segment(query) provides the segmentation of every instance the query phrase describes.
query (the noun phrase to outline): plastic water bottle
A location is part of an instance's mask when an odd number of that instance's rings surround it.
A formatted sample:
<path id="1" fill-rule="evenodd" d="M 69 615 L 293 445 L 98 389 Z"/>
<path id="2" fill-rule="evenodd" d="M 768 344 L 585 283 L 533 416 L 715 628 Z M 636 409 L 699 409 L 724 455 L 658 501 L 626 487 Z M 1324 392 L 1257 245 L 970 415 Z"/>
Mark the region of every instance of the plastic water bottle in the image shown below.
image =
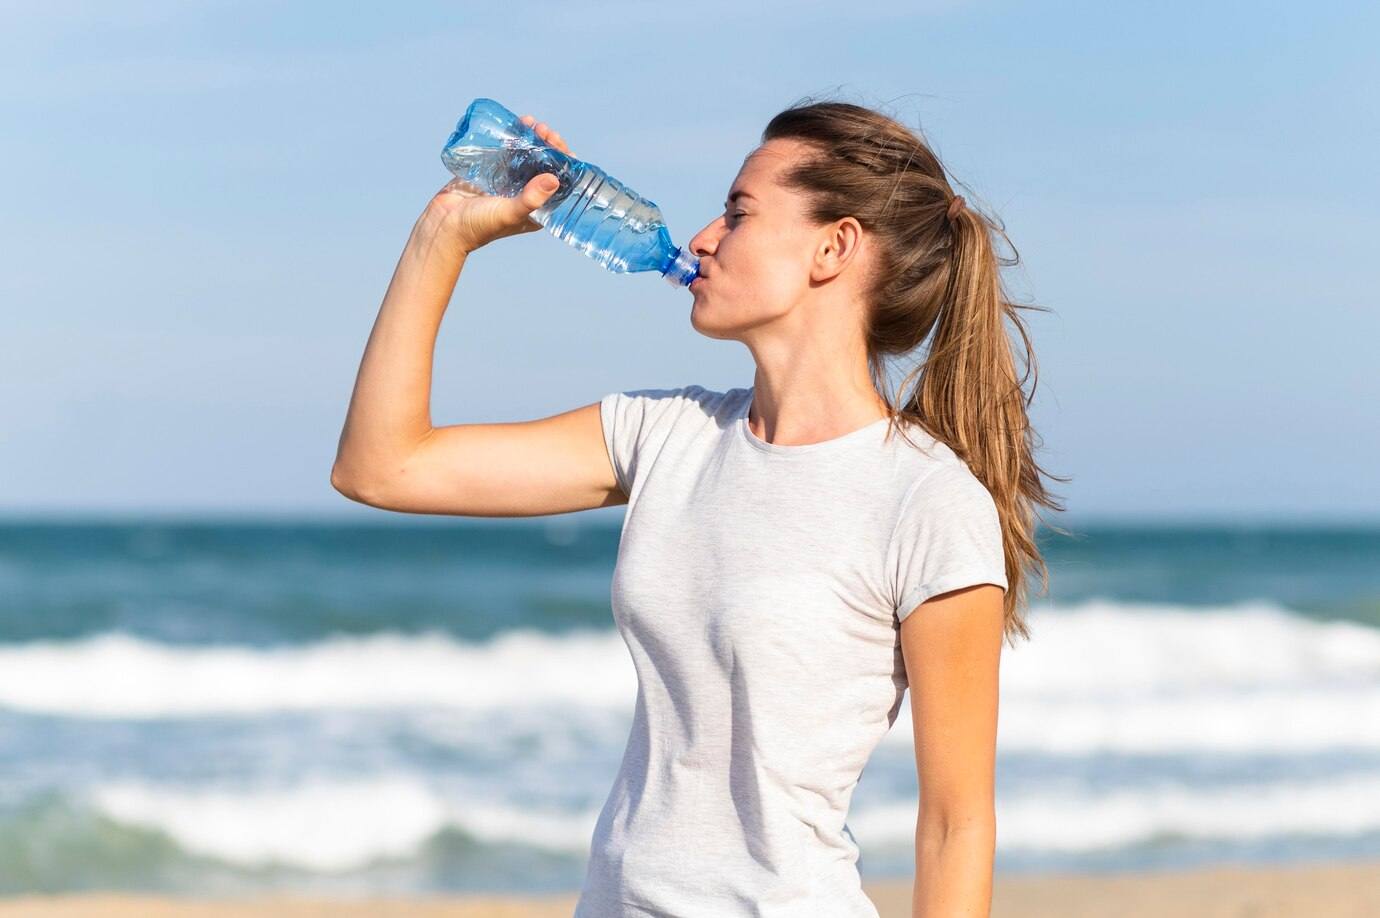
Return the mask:
<path id="1" fill-rule="evenodd" d="M 596 166 L 568 156 L 541 140 L 519 117 L 493 100 L 480 98 L 473 101 L 442 150 L 441 158 L 449 172 L 487 193 L 516 198 L 528 181 L 542 173 L 556 174 L 560 186 L 531 217 L 543 227 L 616 274 L 656 270 L 675 287 L 688 286 L 698 275 L 698 258 L 686 250 L 674 246 L 659 208 Z"/>

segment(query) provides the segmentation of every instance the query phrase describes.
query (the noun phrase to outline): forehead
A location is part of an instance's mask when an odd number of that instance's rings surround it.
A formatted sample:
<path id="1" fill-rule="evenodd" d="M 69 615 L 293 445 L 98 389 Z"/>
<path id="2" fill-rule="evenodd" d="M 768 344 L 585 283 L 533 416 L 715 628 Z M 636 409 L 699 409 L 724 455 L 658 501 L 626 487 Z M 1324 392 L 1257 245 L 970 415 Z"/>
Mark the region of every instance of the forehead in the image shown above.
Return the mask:
<path id="1" fill-rule="evenodd" d="M 766 142 L 749 153 L 745 159 L 730 189 L 730 194 L 739 191 L 746 191 L 758 197 L 764 197 L 777 191 L 776 176 L 799 160 L 808 151 L 802 142 L 785 139 L 775 139 Z"/>

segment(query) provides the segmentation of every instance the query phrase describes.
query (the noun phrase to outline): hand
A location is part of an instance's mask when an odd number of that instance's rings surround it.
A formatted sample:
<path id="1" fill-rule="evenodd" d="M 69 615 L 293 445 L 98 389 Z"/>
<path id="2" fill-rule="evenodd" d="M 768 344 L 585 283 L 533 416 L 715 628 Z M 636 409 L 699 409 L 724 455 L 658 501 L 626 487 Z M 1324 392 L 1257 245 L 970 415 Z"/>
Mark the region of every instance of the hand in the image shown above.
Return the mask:
<path id="1" fill-rule="evenodd" d="M 544 122 L 535 122 L 534 115 L 522 115 L 520 120 L 532 127 L 539 138 L 556 149 L 572 157 L 576 155 L 570 151 L 558 132 L 553 130 Z"/>
<path id="2" fill-rule="evenodd" d="M 515 199 L 488 194 L 459 178 L 453 179 L 434 196 L 427 207 L 464 252 L 470 252 L 497 239 L 539 230 L 543 227 L 530 217 L 531 213 L 543 205 L 560 185 L 554 175 L 547 173 L 533 177 Z M 559 134 L 543 122 L 537 123 L 533 115 L 523 115 L 520 120 L 532 127 L 539 138 L 561 152 L 574 156 Z"/>

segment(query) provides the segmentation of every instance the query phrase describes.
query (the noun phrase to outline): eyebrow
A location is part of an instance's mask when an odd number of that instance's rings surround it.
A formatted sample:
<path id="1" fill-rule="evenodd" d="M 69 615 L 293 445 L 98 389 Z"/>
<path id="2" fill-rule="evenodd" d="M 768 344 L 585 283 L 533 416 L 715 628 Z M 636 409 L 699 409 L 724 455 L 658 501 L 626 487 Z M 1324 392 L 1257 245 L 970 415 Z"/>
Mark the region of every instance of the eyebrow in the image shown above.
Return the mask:
<path id="1" fill-rule="evenodd" d="M 743 190 L 738 190 L 730 194 L 725 202 L 725 208 L 729 207 L 734 201 L 740 197 L 746 197 L 755 199 L 755 197 L 748 192 Z"/>

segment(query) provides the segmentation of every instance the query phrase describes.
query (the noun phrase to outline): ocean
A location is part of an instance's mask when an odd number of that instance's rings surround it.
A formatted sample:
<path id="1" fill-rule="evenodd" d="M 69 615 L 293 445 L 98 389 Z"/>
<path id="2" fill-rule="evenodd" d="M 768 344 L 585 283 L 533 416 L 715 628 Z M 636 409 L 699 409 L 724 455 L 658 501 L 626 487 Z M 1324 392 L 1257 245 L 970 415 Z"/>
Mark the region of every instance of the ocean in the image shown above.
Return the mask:
<path id="1" fill-rule="evenodd" d="M 205 522 L 0 523 L 0 894 L 115 889 L 206 895 L 293 891 L 339 895 L 578 890 L 594 823 L 619 767 L 637 689 L 631 662 L 613 623 L 608 594 L 622 519 L 569 516 L 523 521 L 407 517 L 381 524 Z M 998 872 L 1149 869 L 1233 862 L 1284 863 L 1380 855 L 1380 528 L 1098 526 L 1042 536 L 1050 587 L 1029 609 L 1033 640 L 1003 649 L 997 771 Z M 911 877 L 917 781 L 906 705 L 862 774 L 848 818 L 865 880 Z"/>

